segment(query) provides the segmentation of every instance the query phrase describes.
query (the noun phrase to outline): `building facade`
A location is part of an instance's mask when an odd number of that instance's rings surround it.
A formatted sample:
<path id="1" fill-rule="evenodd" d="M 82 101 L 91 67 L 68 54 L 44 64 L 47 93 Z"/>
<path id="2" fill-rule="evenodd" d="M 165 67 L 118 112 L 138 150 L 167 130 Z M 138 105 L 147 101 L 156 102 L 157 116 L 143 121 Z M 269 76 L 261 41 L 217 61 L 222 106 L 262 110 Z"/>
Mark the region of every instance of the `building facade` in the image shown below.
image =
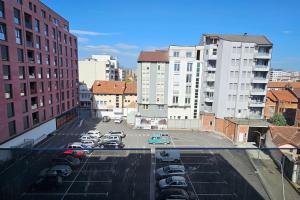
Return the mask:
<path id="1" fill-rule="evenodd" d="M 269 75 L 269 81 L 272 82 L 286 82 L 291 81 L 292 75 L 292 73 L 287 71 L 285 71 L 281 69 L 271 69 Z"/>
<path id="2" fill-rule="evenodd" d="M 169 64 L 169 53 L 165 50 L 160 51 L 142 51 L 139 56 L 138 60 L 137 77 L 137 91 L 138 115 L 136 118 L 136 127 L 140 128 L 151 129 L 162 129 L 167 128 L 168 108 L 168 86 Z"/>
<path id="3" fill-rule="evenodd" d="M 77 40 L 75 36 L 69 33 L 69 22 L 38 0 L 26 0 L 20 1 L 0 0 L 0 49 L 1 55 L 0 86 L 0 111 L 2 114 L 0 117 L 0 144 L 9 140 L 4 147 L 13 146 L 17 145 L 26 139 L 35 139 L 51 132 L 72 118 L 75 114 L 74 108 L 78 105 L 78 66 Z"/>
<path id="4" fill-rule="evenodd" d="M 87 58 L 79 61 L 79 80 L 80 82 L 84 82 L 86 83 L 88 88 L 91 88 L 95 80 L 117 80 L 118 78 L 117 72 L 118 66 L 118 62 L 116 59 L 109 55 L 92 55 L 91 58 Z"/>
<path id="5" fill-rule="evenodd" d="M 217 118 L 231 117 L 242 118 L 249 118 L 262 119 L 264 111 L 266 90 L 266 85 L 268 82 L 268 74 L 271 63 L 272 44 L 265 36 L 236 35 L 204 34 L 202 38 L 202 43 L 204 47 L 204 71 L 202 81 L 203 83 L 201 99 L 201 110 L 207 112 L 214 112 Z"/>
<path id="6" fill-rule="evenodd" d="M 92 106 L 93 112 L 95 117 L 99 118 L 103 118 L 104 116 L 108 116 L 111 118 L 127 117 L 129 113 L 137 111 L 137 92 L 136 83 L 126 83 L 122 81 L 95 81 L 93 85 L 91 90 L 93 95 L 92 100 Z"/>
<path id="7" fill-rule="evenodd" d="M 169 47 L 169 64 L 168 87 L 168 119 L 195 119 L 199 118 L 199 114 L 200 108 L 199 109 L 200 96 L 201 80 L 203 60 L 203 46 L 175 46 L 173 45 Z"/>
<path id="8" fill-rule="evenodd" d="M 82 109 L 83 108 L 91 109 L 91 103 L 92 93 L 85 83 L 81 83 L 80 81 L 79 86 L 79 105 Z"/>

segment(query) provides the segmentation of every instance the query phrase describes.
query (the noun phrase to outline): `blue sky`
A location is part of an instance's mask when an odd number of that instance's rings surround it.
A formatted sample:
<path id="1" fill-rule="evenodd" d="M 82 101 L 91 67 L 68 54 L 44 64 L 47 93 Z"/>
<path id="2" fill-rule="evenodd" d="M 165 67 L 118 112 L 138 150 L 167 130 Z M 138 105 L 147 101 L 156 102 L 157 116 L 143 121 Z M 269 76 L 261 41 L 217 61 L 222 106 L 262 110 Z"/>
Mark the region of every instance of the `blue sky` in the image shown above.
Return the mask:
<path id="1" fill-rule="evenodd" d="M 142 50 L 148 50 L 160 48 L 164 48 L 171 44 L 186 45 L 195 45 L 199 43 L 201 34 L 206 33 L 243 34 L 243 33 L 265 35 L 274 43 L 272 67 L 281 68 L 300 71 L 300 0 L 217 0 L 211 1 L 205 0 L 42 0 L 44 3 L 64 17 L 70 22 L 70 29 L 78 37 L 79 43 L 79 54 L 80 58 L 88 57 L 92 54 L 104 53 L 111 54 L 118 57 L 121 66 L 128 67 L 135 67 L 138 54 Z"/>

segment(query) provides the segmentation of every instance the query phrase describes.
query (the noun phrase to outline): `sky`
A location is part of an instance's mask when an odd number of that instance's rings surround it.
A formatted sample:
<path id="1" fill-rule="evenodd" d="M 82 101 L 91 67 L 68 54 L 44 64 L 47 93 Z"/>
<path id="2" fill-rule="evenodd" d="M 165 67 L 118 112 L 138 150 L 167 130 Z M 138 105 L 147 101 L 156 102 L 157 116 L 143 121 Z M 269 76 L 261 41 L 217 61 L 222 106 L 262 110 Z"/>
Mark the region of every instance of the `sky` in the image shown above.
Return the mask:
<path id="1" fill-rule="evenodd" d="M 41 0 L 47 5 L 69 21 L 70 23 L 70 31 L 78 37 L 79 55 L 80 59 L 88 57 L 93 54 L 109 54 L 117 57 L 121 66 L 131 68 L 136 66 L 137 57 L 140 51 L 145 50 L 163 49 L 173 44 L 180 45 L 198 45 L 203 33 L 241 34 L 246 33 L 250 35 L 266 35 L 273 43 L 273 52 L 272 67 L 295 71 L 300 71 L 300 0 L 215 0 L 211 1 L 207 0 Z"/>

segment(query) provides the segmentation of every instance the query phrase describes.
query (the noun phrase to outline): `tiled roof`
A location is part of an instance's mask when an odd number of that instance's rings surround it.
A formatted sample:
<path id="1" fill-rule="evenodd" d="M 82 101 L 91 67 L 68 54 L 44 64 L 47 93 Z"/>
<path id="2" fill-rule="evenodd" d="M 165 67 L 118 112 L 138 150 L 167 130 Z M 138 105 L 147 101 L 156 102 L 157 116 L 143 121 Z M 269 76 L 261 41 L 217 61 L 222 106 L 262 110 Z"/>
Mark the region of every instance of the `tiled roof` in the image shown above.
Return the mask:
<path id="1" fill-rule="evenodd" d="M 92 93 L 95 94 L 114 94 L 118 95 L 127 94 L 136 94 L 136 83 L 129 83 L 131 84 L 126 83 L 123 81 L 94 81 L 92 88 Z M 125 91 L 127 90 L 128 92 Z M 128 90 L 127 88 L 128 86 Z"/>
<path id="2" fill-rule="evenodd" d="M 254 43 L 261 45 L 272 45 L 272 42 L 265 37 L 266 36 L 260 35 L 235 35 L 229 34 L 231 35 L 221 34 L 204 34 L 204 36 L 213 37 L 222 38 L 220 39 L 231 41 L 243 42 Z"/>
<path id="3" fill-rule="evenodd" d="M 298 101 L 298 99 L 292 94 L 293 93 L 288 90 L 270 90 L 272 91 L 268 91 L 267 95 L 267 97 L 274 101 L 288 102 L 292 102 L 297 103 Z M 272 95 L 268 95 L 270 93 L 272 93 Z M 275 98 L 277 99 L 273 100 L 275 96 Z"/>
<path id="4" fill-rule="evenodd" d="M 298 89 L 295 89 L 292 91 L 297 98 L 300 99 L 300 88 L 296 88 Z"/>
<path id="5" fill-rule="evenodd" d="M 169 58 L 168 51 L 164 50 L 158 50 L 154 51 L 144 51 L 140 52 L 140 54 L 138 58 L 138 62 L 169 62 Z"/>
<path id="6" fill-rule="evenodd" d="M 132 83 L 126 83 L 126 85 L 124 93 L 127 94 L 137 94 L 137 84 L 134 82 L 130 82 Z"/>
<path id="7" fill-rule="evenodd" d="M 300 82 L 268 82 L 267 87 L 270 88 L 290 88 L 288 87 L 295 88 L 300 88 Z"/>
<path id="8" fill-rule="evenodd" d="M 266 95 L 267 97 L 268 98 L 273 101 L 275 101 L 273 102 L 277 101 L 276 97 L 273 95 L 272 91 L 268 91 Z"/>
<path id="9" fill-rule="evenodd" d="M 299 127 L 283 126 L 270 126 L 270 131 L 273 143 L 277 146 L 279 147 L 286 144 L 290 144 L 298 148 L 300 148 L 300 129 Z"/>

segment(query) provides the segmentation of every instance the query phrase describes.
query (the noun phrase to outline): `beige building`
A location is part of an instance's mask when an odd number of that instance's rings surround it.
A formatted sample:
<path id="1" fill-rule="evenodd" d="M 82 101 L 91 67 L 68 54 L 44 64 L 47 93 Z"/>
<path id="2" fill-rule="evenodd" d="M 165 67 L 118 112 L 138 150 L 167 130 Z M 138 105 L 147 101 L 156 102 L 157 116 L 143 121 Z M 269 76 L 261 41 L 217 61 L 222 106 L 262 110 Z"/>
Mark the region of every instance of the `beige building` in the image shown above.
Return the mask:
<path id="1" fill-rule="evenodd" d="M 115 80 L 116 76 L 116 70 L 118 67 L 118 63 L 116 59 L 109 55 L 92 55 L 92 57 L 91 58 L 87 58 L 79 61 L 79 81 L 82 82 L 86 83 L 87 87 L 91 88 L 95 80 Z"/>
<path id="2" fill-rule="evenodd" d="M 137 104 L 136 102 L 137 98 L 137 94 L 136 83 L 126 83 L 122 81 L 94 81 L 91 89 L 93 94 L 92 102 L 92 106 L 93 112 L 96 117 L 101 118 L 104 116 L 108 116 L 112 118 L 122 117 L 126 117 L 129 113 L 137 111 Z"/>

